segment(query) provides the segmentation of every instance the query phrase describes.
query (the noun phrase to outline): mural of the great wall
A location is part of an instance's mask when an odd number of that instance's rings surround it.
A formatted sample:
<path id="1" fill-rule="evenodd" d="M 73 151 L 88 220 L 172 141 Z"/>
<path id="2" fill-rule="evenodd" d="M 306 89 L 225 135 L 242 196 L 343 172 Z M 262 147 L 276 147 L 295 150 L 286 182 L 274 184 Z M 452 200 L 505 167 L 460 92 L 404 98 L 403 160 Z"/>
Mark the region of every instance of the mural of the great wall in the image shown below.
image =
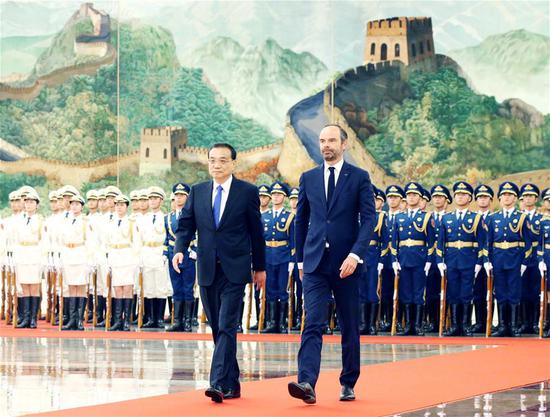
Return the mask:
<path id="1" fill-rule="evenodd" d="M 496 183 L 504 178 L 550 186 L 550 13 L 545 2 L 493 2 L 438 4 L 434 2 L 324 2 L 124 1 L 0 2 L 0 206 L 6 204 L 5 192 L 27 182 L 43 191 L 68 182 L 86 190 L 117 180 L 124 190 L 158 183 L 166 188 L 177 179 L 193 182 L 206 178 L 206 150 L 211 143 L 227 140 L 239 149 L 239 176 L 257 182 L 279 177 L 295 185 L 302 171 L 322 161 L 316 142 L 319 129 L 331 120 L 344 126 L 352 144 L 346 158 L 369 171 L 378 186 L 415 179 L 429 185 L 463 179 Z"/>

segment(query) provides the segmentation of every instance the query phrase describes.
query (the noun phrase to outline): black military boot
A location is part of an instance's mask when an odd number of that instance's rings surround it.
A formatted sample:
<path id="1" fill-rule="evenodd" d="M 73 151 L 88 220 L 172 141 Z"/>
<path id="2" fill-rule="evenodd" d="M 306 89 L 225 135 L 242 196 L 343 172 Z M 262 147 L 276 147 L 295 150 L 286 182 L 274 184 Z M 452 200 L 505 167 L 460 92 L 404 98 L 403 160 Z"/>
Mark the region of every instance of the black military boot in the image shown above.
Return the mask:
<path id="1" fill-rule="evenodd" d="M 391 302 L 389 301 L 382 301 L 382 313 L 383 319 L 382 319 L 380 324 L 379 325 L 379 331 L 382 332 L 387 332 L 391 331 L 391 327 L 393 316 L 393 306 Z"/>
<path id="2" fill-rule="evenodd" d="M 112 331 L 122 331 L 123 329 L 122 305 L 123 300 L 119 298 L 113 298 L 112 300 L 112 304 L 114 323 L 110 328 L 109 330 Z"/>
<path id="3" fill-rule="evenodd" d="M 96 326 L 99 327 L 104 327 L 104 322 L 105 302 L 105 298 L 102 296 L 98 296 L 97 299 L 96 313 L 97 315 L 97 322 Z"/>
<path id="4" fill-rule="evenodd" d="M 194 305 L 194 301 L 185 301 L 184 304 L 183 316 L 182 320 L 183 326 L 183 331 L 186 332 L 191 332 L 193 331 L 192 326 L 192 322 Z"/>
<path id="5" fill-rule="evenodd" d="M 294 315 L 293 320 L 292 331 L 297 331 L 301 330 L 301 324 L 303 312 L 302 300 L 300 298 L 298 301 L 297 299 L 296 310 L 295 315 Z"/>
<path id="6" fill-rule="evenodd" d="M 40 304 L 40 297 L 31 297 L 30 304 L 30 322 L 29 327 L 33 329 L 37 328 L 37 317 Z"/>
<path id="7" fill-rule="evenodd" d="M 361 303 L 359 312 L 360 318 L 359 334 L 364 335 L 368 334 L 368 326 L 367 322 L 368 318 L 368 305 L 364 303 Z"/>
<path id="8" fill-rule="evenodd" d="M 334 301 L 330 301 L 328 304 L 327 319 L 326 324 L 323 330 L 323 334 L 327 335 L 331 335 L 333 334 L 333 330 L 331 327 L 331 319 L 333 318 L 334 310 L 334 305 L 335 307 Z"/>
<path id="9" fill-rule="evenodd" d="M 192 326 L 197 326 L 199 325 L 198 318 L 199 298 L 194 298 L 193 311 L 191 321 Z"/>
<path id="10" fill-rule="evenodd" d="M 399 302 L 398 303 L 397 319 L 396 328 L 396 332 L 397 334 L 403 332 L 404 328 L 403 327 L 404 316 L 405 310 L 405 306 L 403 303 Z M 393 302 L 392 304 L 392 322 L 393 320 Z"/>
<path id="11" fill-rule="evenodd" d="M 486 323 L 487 315 L 486 304 L 478 302 L 474 304 L 474 308 L 476 320 L 475 325 L 471 329 L 472 333 L 486 333 Z"/>
<path id="12" fill-rule="evenodd" d="M 377 333 L 376 324 L 378 309 L 378 303 L 371 303 L 370 305 L 369 303 L 370 311 L 368 325 L 368 334 L 373 336 L 378 334 Z"/>
<path id="13" fill-rule="evenodd" d="M 450 307 L 451 319 L 451 323 L 450 327 L 446 330 L 444 331 L 443 335 L 447 337 L 458 336 L 460 335 L 460 330 L 458 322 L 458 304 L 451 304 Z"/>
<path id="14" fill-rule="evenodd" d="M 507 304 L 503 303 L 498 303 L 498 325 L 495 331 L 492 332 L 491 337 L 504 337 L 508 336 L 508 332 L 507 311 Z"/>
<path id="15" fill-rule="evenodd" d="M 398 336 L 405 336 L 412 335 L 413 333 L 412 322 L 411 323 L 412 317 L 411 318 L 412 312 L 412 306 L 409 304 L 404 304 L 403 307 L 403 314 L 405 321 L 405 326 L 399 331 L 397 333 Z"/>
<path id="16" fill-rule="evenodd" d="M 31 297 L 18 297 L 18 318 L 21 318 L 15 328 L 30 328 L 31 314 L 30 306 L 31 302 Z"/>
<path id="17" fill-rule="evenodd" d="M 423 323 L 423 318 L 424 318 L 423 314 L 424 306 L 422 305 L 415 305 L 415 334 L 419 336 L 424 336 Z"/>
<path id="18" fill-rule="evenodd" d="M 67 304 L 69 303 L 64 302 L 63 311 L 63 325 L 67 325 L 68 321 L 69 323 L 71 313 L 70 312 L 70 306 Z"/>
<path id="19" fill-rule="evenodd" d="M 77 323 L 76 330 L 83 331 L 84 329 L 84 321 L 85 309 L 87 301 L 87 297 L 78 297 L 77 300 Z"/>
<path id="20" fill-rule="evenodd" d="M 471 304 L 469 303 L 467 304 L 463 304 L 462 321 L 462 334 L 465 336 L 469 336 L 467 337 L 473 336 L 473 332 L 472 330 L 470 316 L 471 318 L 471 310 L 470 308 Z"/>
<path id="21" fill-rule="evenodd" d="M 138 299 L 138 295 L 134 294 L 131 300 L 132 300 L 130 314 L 130 320 L 131 324 L 136 325 L 138 324 L 139 304 Z"/>
<path id="22" fill-rule="evenodd" d="M 158 307 L 157 314 L 157 328 L 165 330 L 164 329 L 164 318 L 166 307 L 166 298 L 160 298 L 158 299 L 157 300 L 157 309 Z"/>
<path id="23" fill-rule="evenodd" d="M 131 315 L 133 298 L 124 298 L 122 301 L 123 318 L 122 323 L 123 321 L 122 331 L 130 331 Z"/>
<path id="24" fill-rule="evenodd" d="M 512 337 L 521 337 L 521 329 L 519 325 L 519 314 L 520 310 L 519 308 L 519 304 L 510 304 L 510 333 Z"/>
<path id="25" fill-rule="evenodd" d="M 146 298 L 145 297 L 144 302 L 146 307 L 145 310 L 145 319 L 146 319 L 142 326 L 142 328 L 155 328 L 156 326 L 156 318 L 155 320 L 156 312 L 156 299 Z"/>
<path id="26" fill-rule="evenodd" d="M 432 333 L 436 331 L 438 324 L 437 316 L 438 308 L 437 302 L 432 301 L 427 302 L 425 307 L 426 317 L 425 324 L 423 328 L 424 332 L 428 333 Z"/>
<path id="27" fill-rule="evenodd" d="M 164 323 L 170 323 L 172 322 L 173 306 L 173 301 L 172 296 L 168 296 L 166 300 L 167 300 L 169 314 L 168 318 L 164 319 Z"/>
<path id="28" fill-rule="evenodd" d="M 287 322 L 289 305 L 288 301 L 282 302 L 281 300 L 280 304 L 279 317 L 278 322 L 279 320 L 279 332 L 283 334 L 288 333 L 288 326 Z"/>
<path id="29" fill-rule="evenodd" d="M 86 303 L 87 307 L 88 310 L 86 319 L 86 323 L 92 323 L 93 321 L 93 305 L 94 299 L 93 295 L 89 294 L 87 297 Z"/>
<path id="30" fill-rule="evenodd" d="M 166 328 L 166 332 L 179 332 L 184 331 L 183 321 L 184 319 L 184 302 L 182 301 L 174 300 L 174 324 Z"/>
<path id="31" fill-rule="evenodd" d="M 277 309 L 278 305 L 278 301 L 272 301 L 267 303 L 267 309 L 266 313 L 269 319 L 266 323 L 265 328 L 260 333 L 279 333 L 280 329 L 277 321 L 278 317 L 278 313 Z"/>
<path id="32" fill-rule="evenodd" d="M 66 297 L 64 300 L 64 311 L 66 306 L 68 307 L 69 319 L 66 324 L 62 326 L 62 330 L 77 330 L 78 319 L 77 298 L 75 297 Z"/>

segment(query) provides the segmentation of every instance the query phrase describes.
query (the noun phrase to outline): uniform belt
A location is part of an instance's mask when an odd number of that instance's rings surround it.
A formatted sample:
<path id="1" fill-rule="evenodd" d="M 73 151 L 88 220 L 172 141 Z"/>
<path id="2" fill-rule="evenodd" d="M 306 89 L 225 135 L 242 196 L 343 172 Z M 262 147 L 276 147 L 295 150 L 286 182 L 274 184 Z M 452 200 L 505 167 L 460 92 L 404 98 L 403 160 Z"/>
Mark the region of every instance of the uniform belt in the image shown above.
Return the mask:
<path id="1" fill-rule="evenodd" d="M 266 246 L 269 247 L 274 247 L 272 248 L 286 246 L 288 245 L 288 241 L 286 240 L 282 241 L 266 241 Z"/>
<path id="2" fill-rule="evenodd" d="M 369 243 L 370 246 L 374 246 L 378 245 L 378 241 L 376 240 L 371 240 Z"/>
<path id="3" fill-rule="evenodd" d="M 502 242 L 494 242 L 493 245 L 494 248 L 503 249 L 507 249 L 521 247 L 525 247 L 525 243 L 516 241 L 517 242 L 511 242 L 506 241 Z"/>
<path id="4" fill-rule="evenodd" d="M 23 246 L 36 246 L 40 243 L 36 242 L 19 242 L 18 245 Z"/>
<path id="5" fill-rule="evenodd" d="M 426 244 L 426 242 L 422 240 L 419 240 L 407 239 L 399 242 L 399 247 L 404 247 L 402 246 L 408 247 L 421 246 L 425 246 Z"/>
<path id="6" fill-rule="evenodd" d="M 75 248 L 79 247 L 84 246 L 84 243 L 69 243 L 65 245 L 65 247 L 70 248 Z"/>
<path id="7" fill-rule="evenodd" d="M 144 241 L 143 246 L 150 247 L 158 247 L 163 246 L 163 243 L 161 242 L 145 242 Z"/>
<path id="8" fill-rule="evenodd" d="M 475 248 L 479 246 L 478 242 L 474 242 L 462 241 L 458 240 L 460 241 L 449 242 L 445 244 L 445 247 L 451 248 L 455 248 L 459 249 L 464 248 L 470 248 L 474 247 Z"/>
<path id="9" fill-rule="evenodd" d="M 110 247 L 112 249 L 120 249 L 129 248 L 132 246 L 129 244 L 111 244 Z"/>
<path id="10" fill-rule="evenodd" d="M 550 249 L 550 244 L 545 244 L 544 247 L 546 249 Z"/>

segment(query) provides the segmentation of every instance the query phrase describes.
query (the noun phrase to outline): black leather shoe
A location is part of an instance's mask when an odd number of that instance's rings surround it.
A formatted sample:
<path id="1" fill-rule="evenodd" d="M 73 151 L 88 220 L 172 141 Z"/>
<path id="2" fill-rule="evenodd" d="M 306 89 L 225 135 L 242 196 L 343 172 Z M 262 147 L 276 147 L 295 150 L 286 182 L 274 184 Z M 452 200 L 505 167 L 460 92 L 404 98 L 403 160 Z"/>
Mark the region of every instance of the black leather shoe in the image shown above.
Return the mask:
<path id="1" fill-rule="evenodd" d="M 343 385 L 341 389 L 340 397 L 340 401 L 354 401 L 355 399 L 355 395 L 354 390 L 351 386 Z"/>
<path id="2" fill-rule="evenodd" d="M 220 387 L 208 387 L 210 388 L 206 389 L 205 394 L 207 397 L 211 398 L 211 400 L 217 403 L 222 403 L 224 398 L 224 394 Z"/>
<path id="3" fill-rule="evenodd" d="M 314 390 L 310 384 L 306 382 L 302 383 L 290 382 L 288 385 L 288 391 L 291 396 L 295 398 L 301 399 L 303 401 L 307 404 L 316 404 L 316 395 Z"/>
<path id="4" fill-rule="evenodd" d="M 223 399 L 236 399 L 241 397 L 241 395 L 240 388 L 238 389 L 228 389 L 223 391 Z"/>

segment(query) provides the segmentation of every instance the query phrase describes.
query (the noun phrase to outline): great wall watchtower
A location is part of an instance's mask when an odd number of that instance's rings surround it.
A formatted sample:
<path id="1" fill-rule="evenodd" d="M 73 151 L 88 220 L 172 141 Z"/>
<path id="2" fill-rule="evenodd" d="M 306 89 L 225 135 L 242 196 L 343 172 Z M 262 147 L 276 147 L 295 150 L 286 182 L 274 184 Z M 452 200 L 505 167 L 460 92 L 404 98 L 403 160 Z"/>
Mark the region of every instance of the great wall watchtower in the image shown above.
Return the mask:
<path id="1" fill-rule="evenodd" d="M 110 20 L 110 16 L 104 12 L 94 8 L 92 3 L 83 3 L 73 17 L 81 19 L 89 17 L 93 25 L 93 33 L 78 35 L 74 42 L 74 50 L 77 55 L 92 55 L 102 57 L 106 55 L 108 51 L 111 35 Z"/>
<path id="2" fill-rule="evenodd" d="M 188 138 L 186 128 L 174 126 L 169 127 L 143 128 L 141 132 L 139 175 L 150 174 L 157 174 L 171 169 L 173 162 L 179 160 L 178 152 L 186 147 Z"/>
<path id="3" fill-rule="evenodd" d="M 385 19 L 369 21 L 366 26 L 366 40 L 364 54 L 364 60 L 365 64 L 371 63 L 375 64 L 380 62 L 398 60 L 407 65 L 417 66 L 426 69 L 435 69 L 435 53 L 433 41 L 432 22 L 430 17 L 395 17 Z"/>

